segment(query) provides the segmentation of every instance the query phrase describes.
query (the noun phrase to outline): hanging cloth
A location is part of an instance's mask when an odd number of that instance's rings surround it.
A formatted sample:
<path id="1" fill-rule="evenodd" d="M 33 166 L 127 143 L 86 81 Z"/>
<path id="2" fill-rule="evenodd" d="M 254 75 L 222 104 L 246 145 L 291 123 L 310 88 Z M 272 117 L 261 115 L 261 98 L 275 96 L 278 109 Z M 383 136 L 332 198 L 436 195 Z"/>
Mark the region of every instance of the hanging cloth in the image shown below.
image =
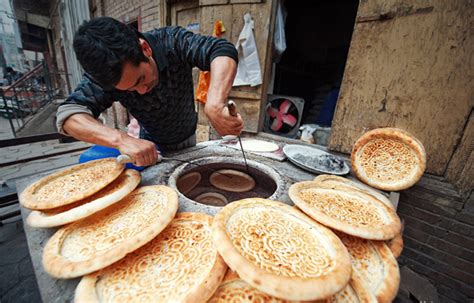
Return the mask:
<path id="1" fill-rule="evenodd" d="M 204 104 L 205 104 L 207 99 L 207 95 L 210 83 L 210 71 L 201 71 L 199 74 L 199 78 L 197 87 L 195 95 L 195 99 L 200 102 Z M 225 30 L 223 23 L 221 20 L 217 20 L 214 24 L 213 32 L 212 36 L 220 38 Z"/>

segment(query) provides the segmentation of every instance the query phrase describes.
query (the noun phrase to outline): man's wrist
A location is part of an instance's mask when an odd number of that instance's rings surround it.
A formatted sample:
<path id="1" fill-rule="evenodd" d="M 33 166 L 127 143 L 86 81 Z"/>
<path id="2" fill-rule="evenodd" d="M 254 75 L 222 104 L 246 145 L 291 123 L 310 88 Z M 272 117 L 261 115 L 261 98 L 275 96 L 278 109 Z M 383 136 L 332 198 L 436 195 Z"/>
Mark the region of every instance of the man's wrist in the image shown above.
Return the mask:
<path id="1" fill-rule="evenodd" d="M 127 136 L 127 134 L 115 129 L 113 129 L 111 133 L 110 142 L 113 148 L 119 149 L 119 148 L 123 143 L 124 139 L 125 141 L 125 136 Z"/>

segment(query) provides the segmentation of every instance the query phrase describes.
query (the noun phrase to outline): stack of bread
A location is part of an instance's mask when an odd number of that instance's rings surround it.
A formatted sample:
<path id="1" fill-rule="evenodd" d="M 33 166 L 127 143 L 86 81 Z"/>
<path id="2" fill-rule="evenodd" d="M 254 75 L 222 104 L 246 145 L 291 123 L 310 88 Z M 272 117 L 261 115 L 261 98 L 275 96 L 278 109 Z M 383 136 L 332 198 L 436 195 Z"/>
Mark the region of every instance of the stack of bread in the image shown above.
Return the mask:
<path id="1" fill-rule="evenodd" d="M 178 213 L 178 194 L 174 189 L 162 185 L 137 187 L 140 180 L 139 172 L 127 170 L 113 159 L 103 159 L 82 164 L 48 176 L 29 186 L 19 198 L 23 206 L 33 210 L 26 222 L 35 227 L 51 227 L 64 225 L 50 238 L 43 251 L 44 270 L 55 278 L 66 279 L 83 276 L 76 290 L 75 298 L 77 302 L 345 302 L 391 302 L 396 296 L 400 279 L 396 258 L 402 250 L 401 223 L 393 206 L 384 194 L 358 182 L 340 177 L 321 175 L 312 180 L 293 184 L 287 193 L 297 207 L 292 207 L 281 202 L 258 198 L 243 199 L 226 205 L 215 217 L 199 213 Z M 374 179 L 380 172 L 367 173 L 367 163 L 378 157 L 376 147 L 390 146 L 391 151 L 403 151 L 405 156 L 392 162 L 397 166 L 401 162 L 408 177 L 421 176 L 415 164 L 410 171 L 409 164 L 415 163 L 409 152 L 395 143 L 385 144 L 378 141 L 374 146 L 369 140 L 353 153 L 353 165 L 359 165 L 356 175 Z M 415 183 L 402 181 L 403 173 L 396 178 L 380 178 L 378 188 L 392 190 L 393 184 L 406 186 Z M 388 156 L 383 153 L 384 165 L 389 165 Z M 382 179 L 390 185 L 380 185 Z"/>

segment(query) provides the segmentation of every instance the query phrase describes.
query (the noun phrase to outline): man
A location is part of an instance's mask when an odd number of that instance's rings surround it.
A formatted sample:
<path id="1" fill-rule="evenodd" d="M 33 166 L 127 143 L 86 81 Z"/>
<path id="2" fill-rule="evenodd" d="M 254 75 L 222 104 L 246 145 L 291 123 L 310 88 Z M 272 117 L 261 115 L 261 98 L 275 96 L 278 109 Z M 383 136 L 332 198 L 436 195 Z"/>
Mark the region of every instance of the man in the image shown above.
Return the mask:
<path id="1" fill-rule="evenodd" d="M 211 78 L 205 112 L 217 132 L 222 135 L 238 135 L 244 126 L 240 114 L 236 117 L 230 115 L 226 105 L 227 100 L 237 69 L 237 52 L 234 46 L 226 40 L 196 35 L 179 27 L 167 27 L 153 30 L 143 34 L 116 20 L 108 17 L 99 17 L 83 23 L 74 36 L 74 49 L 80 63 L 86 72 L 82 81 L 75 90 L 57 110 L 57 124 L 59 131 L 89 143 L 116 148 L 123 154 L 129 155 L 139 167 L 156 164 L 158 154 L 156 144 L 161 151 L 171 151 L 195 145 L 195 133 L 197 121 L 197 115 L 195 111 L 192 75 L 192 67 L 211 71 Z M 96 119 L 104 110 L 111 106 L 114 101 L 119 101 L 140 123 L 140 140 L 99 123 Z"/>
<path id="2" fill-rule="evenodd" d="M 5 77 L 3 77 L 7 80 L 7 84 L 10 85 L 11 85 L 23 76 L 23 73 L 19 72 L 15 70 L 11 67 L 6 67 L 5 72 Z"/>

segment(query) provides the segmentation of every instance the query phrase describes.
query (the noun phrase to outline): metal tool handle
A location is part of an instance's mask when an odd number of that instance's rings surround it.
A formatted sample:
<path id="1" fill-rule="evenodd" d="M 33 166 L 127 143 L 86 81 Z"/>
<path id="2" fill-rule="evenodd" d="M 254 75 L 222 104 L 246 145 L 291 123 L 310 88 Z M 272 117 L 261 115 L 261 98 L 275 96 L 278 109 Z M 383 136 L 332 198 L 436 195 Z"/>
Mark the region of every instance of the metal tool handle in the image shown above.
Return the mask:
<path id="1" fill-rule="evenodd" d="M 123 154 L 119 155 L 116 159 L 117 163 L 121 164 L 132 163 L 133 163 L 133 161 L 131 157 L 127 155 Z"/>
<path id="2" fill-rule="evenodd" d="M 231 100 L 229 100 L 227 104 L 227 105 L 229 112 L 230 115 L 236 117 L 237 115 L 237 110 L 235 102 Z"/>
<path id="3" fill-rule="evenodd" d="M 159 153 L 158 152 L 157 159 L 156 163 L 161 163 L 159 162 L 163 161 L 164 157 Z"/>
<path id="4" fill-rule="evenodd" d="M 132 158 L 128 155 L 124 154 L 120 154 L 122 155 L 117 156 L 116 161 L 120 164 L 132 163 L 134 162 Z M 163 157 L 159 152 L 157 158 L 157 163 L 161 162 L 163 159 Z"/>

